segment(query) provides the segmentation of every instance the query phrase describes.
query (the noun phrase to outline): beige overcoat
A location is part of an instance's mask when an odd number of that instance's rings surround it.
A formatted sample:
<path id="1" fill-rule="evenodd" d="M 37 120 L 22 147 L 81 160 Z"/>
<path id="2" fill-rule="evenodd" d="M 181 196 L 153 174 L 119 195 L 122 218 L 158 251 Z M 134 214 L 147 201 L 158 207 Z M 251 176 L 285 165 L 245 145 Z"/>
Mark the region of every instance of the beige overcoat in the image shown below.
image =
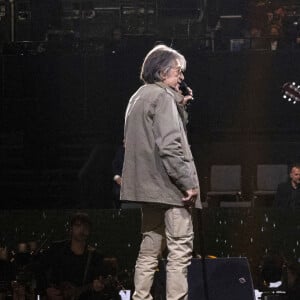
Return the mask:
<path id="1" fill-rule="evenodd" d="M 121 200 L 151 203 L 160 203 L 178 206 L 183 206 L 182 199 L 186 190 L 199 187 L 198 179 L 194 161 L 187 138 L 185 127 L 187 115 L 181 103 L 183 96 L 162 83 L 142 85 L 131 98 L 128 104 L 125 117 L 124 137 L 125 139 L 125 155 L 122 175 L 121 196 Z M 200 197 L 198 196 L 195 207 L 201 207 Z"/>

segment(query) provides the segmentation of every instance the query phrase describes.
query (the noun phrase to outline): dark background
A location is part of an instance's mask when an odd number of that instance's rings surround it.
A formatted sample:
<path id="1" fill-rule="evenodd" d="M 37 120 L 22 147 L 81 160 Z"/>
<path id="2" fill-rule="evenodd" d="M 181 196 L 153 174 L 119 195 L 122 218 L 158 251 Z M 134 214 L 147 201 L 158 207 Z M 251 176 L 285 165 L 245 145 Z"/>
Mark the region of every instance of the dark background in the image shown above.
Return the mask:
<path id="1" fill-rule="evenodd" d="M 135 48 L 129 49 L 127 53 L 113 56 L 72 54 L 4 55 L 0 57 L 1 82 L 1 186 L 3 198 L 2 207 L 58 207 L 73 207 L 81 204 L 101 208 L 111 208 L 111 185 L 112 181 L 111 164 L 115 151 L 122 141 L 124 114 L 129 97 L 141 83 L 138 78 L 140 65 L 147 46 L 143 45 L 142 49 Z M 300 56 L 298 51 L 280 52 L 256 51 L 235 53 L 229 52 L 205 53 L 193 48 L 178 49 L 186 56 L 188 64 L 185 76 L 188 83 L 193 89 L 195 100 L 189 106 L 190 116 L 189 135 L 204 194 L 208 187 L 209 169 L 212 164 L 241 164 L 243 169 L 242 183 L 245 194 L 250 194 L 257 164 L 262 163 L 278 163 L 287 164 L 299 160 L 299 103 L 294 104 L 282 99 L 282 85 L 288 81 L 296 81 L 299 77 Z M 85 191 L 89 193 L 88 200 L 83 199 Z M 81 186 L 87 184 L 92 184 L 86 190 Z"/>

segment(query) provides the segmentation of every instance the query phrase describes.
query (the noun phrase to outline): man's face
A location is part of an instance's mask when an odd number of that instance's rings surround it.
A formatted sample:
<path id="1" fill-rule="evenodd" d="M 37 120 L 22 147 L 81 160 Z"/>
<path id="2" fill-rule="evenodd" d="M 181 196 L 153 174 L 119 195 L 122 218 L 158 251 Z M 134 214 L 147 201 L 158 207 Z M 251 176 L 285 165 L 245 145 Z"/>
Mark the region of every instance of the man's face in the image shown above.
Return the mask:
<path id="1" fill-rule="evenodd" d="M 74 223 L 71 229 L 71 237 L 73 240 L 80 241 L 86 241 L 89 236 L 90 232 L 90 228 L 88 224 L 82 223 L 79 221 L 78 221 Z"/>
<path id="2" fill-rule="evenodd" d="M 294 167 L 291 169 L 290 176 L 291 179 L 294 184 L 299 185 L 300 183 L 300 168 Z"/>
<path id="3" fill-rule="evenodd" d="M 183 80 L 184 80 L 184 76 L 182 72 L 182 67 L 180 64 L 179 60 L 176 60 L 174 66 L 175 67 L 172 67 L 164 77 L 163 82 L 164 83 L 169 86 L 177 90 L 178 90 L 180 82 Z"/>

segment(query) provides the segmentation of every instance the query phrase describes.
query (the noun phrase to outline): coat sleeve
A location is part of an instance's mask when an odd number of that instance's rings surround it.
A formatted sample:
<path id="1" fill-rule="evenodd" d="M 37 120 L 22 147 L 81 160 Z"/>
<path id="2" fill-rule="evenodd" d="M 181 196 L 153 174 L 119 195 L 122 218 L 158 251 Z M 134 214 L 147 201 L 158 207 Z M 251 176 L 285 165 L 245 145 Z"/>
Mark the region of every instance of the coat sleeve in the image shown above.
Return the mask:
<path id="1" fill-rule="evenodd" d="M 184 148 L 188 147 L 183 125 L 178 112 L 176 104 L 171 95 L 167 94 L 163 94 L 158 98 L 153 117 L 153 131 L 156 144 L 158 148 L 159 155 L 162 161 L 164 167 L 168 175 L 176 186 L 183 191 L 197 187 L 197 183 L 195 182 L 193 174 L 195 170 L 193 170 L 191 162 L 193 159 L 191 155 L 189 155 L 190 151 L 187 152 Z"/>

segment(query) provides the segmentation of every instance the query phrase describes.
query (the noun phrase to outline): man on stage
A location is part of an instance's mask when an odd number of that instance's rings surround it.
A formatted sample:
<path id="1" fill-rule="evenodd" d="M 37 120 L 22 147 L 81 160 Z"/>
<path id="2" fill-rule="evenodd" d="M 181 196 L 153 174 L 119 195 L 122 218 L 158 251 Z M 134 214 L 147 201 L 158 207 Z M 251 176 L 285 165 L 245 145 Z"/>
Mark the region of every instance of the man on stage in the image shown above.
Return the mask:
<path id="1" fill-rule="evenodd" d="M 198 179 L 186 132 L 187 116 L 185 109 L 186 103 L 192 99 L 192 90 L 188 89 L 189 95 L 183 96 L 179 88 L 184 78 L 183 72 L 186 66 L 186 60 L 182 55 L 173 49 L 163 45 L 155 46 L 146 56 L 142 66 L 140 77 L 144 83 L 131 98 L 127 107 L 125 118 L 125 152 L 121 190 L 121 199 L 142 203 L 142 231 L 143 237 L 135 269 L 135 291 L 132 300 L 152 300 L 150 290 L 153 283 L 153 277 L 158 265 L 158 260 L 166 245 L 168 249 L 167 278 L 166 294 L 168 300 L 187 299 L 188 292 L 187 275 L 187 268 L 191 261 L 194 235 L 191 214 L 192 207 L 201 208 Z"/>

